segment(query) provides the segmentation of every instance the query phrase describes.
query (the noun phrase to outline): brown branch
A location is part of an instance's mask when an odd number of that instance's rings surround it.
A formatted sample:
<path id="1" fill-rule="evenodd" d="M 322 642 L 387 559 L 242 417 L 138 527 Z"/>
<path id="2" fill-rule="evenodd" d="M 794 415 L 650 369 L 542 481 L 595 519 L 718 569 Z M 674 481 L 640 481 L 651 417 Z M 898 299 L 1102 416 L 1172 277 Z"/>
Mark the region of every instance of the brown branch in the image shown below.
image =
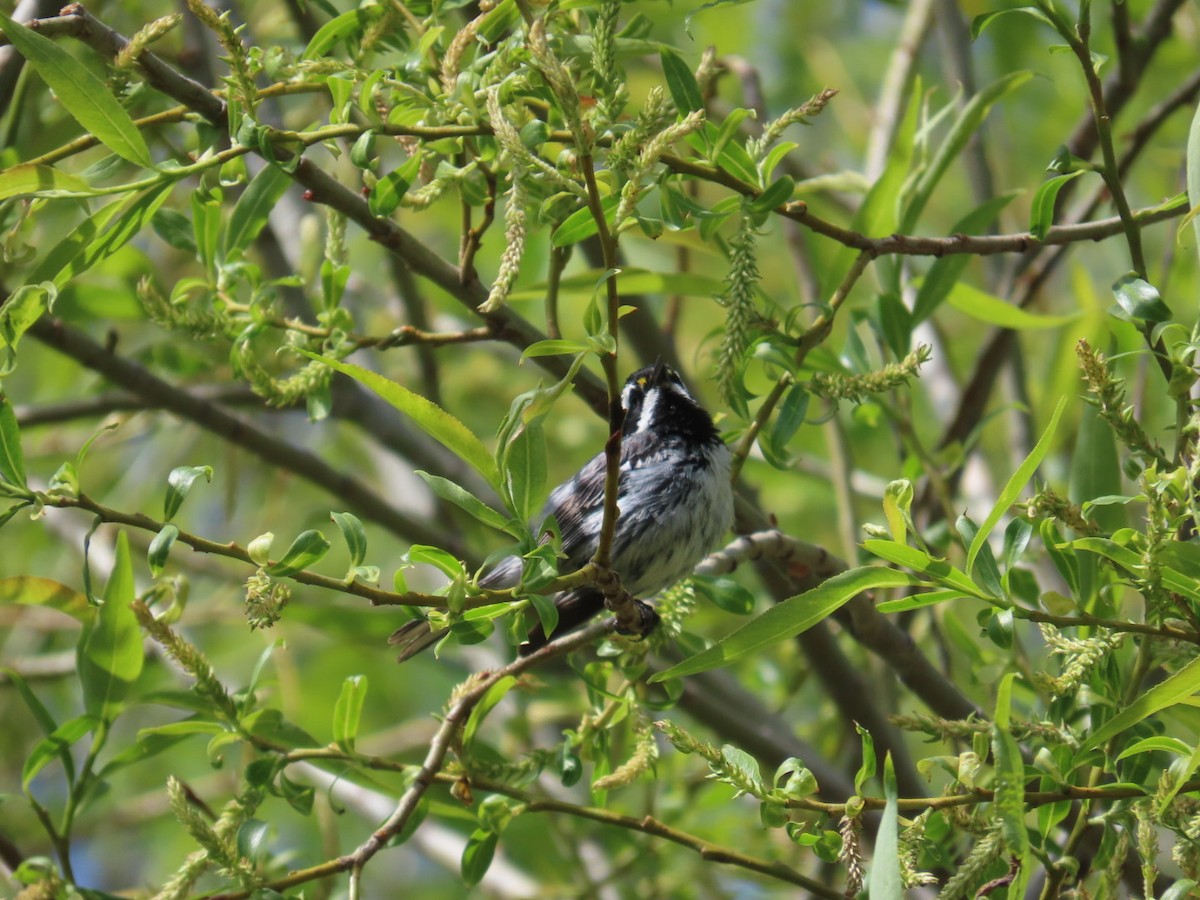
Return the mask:
<path id="1" fill-rule="evenodd" d="M 347 584 L 344 580 L 303 570 L 286 577 L 299 583 L 362 597 L 379 606 L 405 606 L 446 607 L 446 597 L 413 592 L 399 593 L 382 590 L 357 580 Z M 84 494 L 74 497 L 39 494 L 39 502 L 46 507 L 64 509 L 79 509 L 92 514 L 103 522 L 122 525 L 157 534 L 167 524 L 140 513 L 126 513 L 101 504 Z M 247 550 L 234 542 L 217 542 L 181 530 L 175 540 L 199 552 L 233 559 L 257 568 L 259 564 L 254 561 Z"/>

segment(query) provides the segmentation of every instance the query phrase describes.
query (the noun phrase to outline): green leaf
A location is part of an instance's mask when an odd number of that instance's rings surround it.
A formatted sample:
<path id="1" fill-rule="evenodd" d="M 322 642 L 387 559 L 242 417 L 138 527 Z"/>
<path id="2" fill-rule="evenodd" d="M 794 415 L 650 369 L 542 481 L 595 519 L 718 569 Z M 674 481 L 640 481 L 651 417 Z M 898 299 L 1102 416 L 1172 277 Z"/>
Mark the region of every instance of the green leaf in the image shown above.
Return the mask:
<path id="1" fill-rule="evenodd" d="M 179 528 L 173 524 L 167 523 L 155 536 L 148 549 L 148 564 L 153 576 L 157 577 L 162 573 L 171 550 L 179 534 Z"/>
<path id="2" fill-rule="evenodd" d="M 0 201 L 16 197 L 30 196 L 47 197 L 81 197 L 94 196 L 96 192 L 84 179 L 61 171 L 51 166 L 35 165 L 18 165 L 0 172 Z"/>
<path id="3" fill-rule="evenodd" d="M 927 591 L 909 596 L 881 602 L 876 605 L 876 611 L 883 613 L 893 613 L 904 612 L 961 598 L 968 595 L 961 591 L 951 588 Z"/>
<path id="4" fill-rule="evenodd" d="M 174 468 L 169 474 L 167 492 L 164 502 L 164 520 L 168 521 L 174 517 L 188 494 L 197 478 L 203 477 L 207 482 L 211 483 L 213 472 L 212 466 L 186 466 Z"/>
<path id="5" fill-rule="evenodd" d="M 1002 677 L 998 690 L 996 711 L 991 731 L 992 749 L 995 762 L 995 779 L 993 809 L 1000 820 L 1003 838 L 1010 853 L 1023 858 L 1029 847 L 1028 833 L 1025 826 L 1024 765 L 1019 746 L 1009 729 L 1011 710 L 1011 687 L 1017 673 L 1011 672 Z"/>
<path id="6" fill-rule="evenodd" d="M 464 748 L 469 750 L 473 743 L 479 727 L 490 712 L 516 684 L 517 680 L 514 676 L 508 675 L 497 680 L 484 694 L 472 710 L 463 729 L 462 741 Z"/>
<path id="7" fill-rule="evenodd" d="M 409 417 L 429 435 L 474 467 L 496 491 L 500 493 L 500 479 L 496 462 L 481 441 L 456 418 L 429 400 L 378 374 L 355 365 L 338 361 L 301 349 L 302 354 L 325 363 L 335 370 L 351 377 L 368 387 L 395 408 Z"/>
<path id="8" fill-rule="evenodd" d="M 877 769 L 877 758 L 872 734 L 855 721 L 855 729 L 860 737 L 862 762 L 855 776 L 855 794 L 863 796 L 863 790 L 869 780 L 875 776 Z"/>
<path id="9" fill-rule="evenodd" d="M 898 785 L 890 752 L 885 756 L 884 779 L 885 806 L 876 835 L 868 884 L 868 892 L 871 900 L 903 900 L 905 895 L 899 858 L 898 837 Z"/>
<path id="10" fill-rule="evenodd" d="M 368 203 L 370 211 L 374 216 L 388 216 L 397 208 L 419 172 L 422 158 L 421 154 L 415 153 L 396 169 L 379 178 L 371 192 Z"/>
<path id="11" fill-rule="evenodd" d="M 70 757 L 69 748 L 87 734 L 97 727 L 99 720 L 95 715 L 86 714 L 74 718 L 64 723 L 36 744 L 25 759 L 22 772 L 22 789 L 28 791 L 31 783 L 38 773 L 48 764 L 56 758 L 61 759 L 65 756 Z M 74 782 L 74 769 L 73 764 L 67 771 L 68 783 L 73 786 Z"/>
<path id="12" fill-rule="evenodd" d="M 951 288 L 946 297 L 946 302 L 961 312 L 986 323 L 1016 330 L 1032 330 L 1058 327 L 1076 320 L 1080 317 L 1080 313 L 1065 315 L 1035 315 L 994 295 L 960 281 Z"/>
<path id="13" fill-rule="evenodd" d="M 1169 320 L 1172 314 L 1170 310 L 1162 300 L 1157 289 L 1133 272 L 1129 272 L 1113 284 L 1112 289 L 1120 309 L 1130 318 L 1157 324 Z"/>
<path id="14" fill-rule="evenodd" d="M 14 21 L 6 14 L 0 12 L 0 24 L 9 40 L 53 91 L 63 106 L 85 130 L 97 138 L 115 154 L 141 167 L 151 169 L 155 166 L 145 141 L 127 111 L 123 108 L 104 83 L 55 42 Z"/>
<path id="15" fill-rule="evenodd" d="M 365 558 L 367 546 L 367 539 L 364 527 L 361 521 L 351 513 L 347 512 L 341 513 L 331 512 L 330 517 L 338 526 L 349 550 L 352 568 L 361 565 Z"/>
<path id="16" fill-rule="evenodd" d="M 61 583 L 49 579 L 31 576 L 18 576 L 0 579 L 0 604 L 10 603 L 41 606 L 59 611 L 72 617 L 81 622 L 86 622 L 93 614 L 93 609 L 89 604 L 85 595 Z"/>
<path id="17" fill-rule="evenodd" d="M 752 211 L 757 213 L 766 214 L 790 200 L 795 188 L 795 180 L 786 174 L 773 183 L 758 197 L 749 205 Z"/>
<path id="18" fill-rule="evenodd" d="M 1200 657 L 1148 690 L 1106 722 L 1082 743 L 1080 750 L 1084 751 L 1100 746 L 1150 716 L 1164 709 L 1181 703 L 1200 691 Z"/>
<path id="19" fill-rule="evenodd" d="M 244 822 L 239 828 L 236 835 L 236 843 L 237 855 L 241 859 L 256 863 L 265 851 L 269 828 L 268 822 L 252 818 Z"/>
<path id="20" fill-rule="evenodd" d="M 699 86 L 692 71 L 676 53 L 664 48 L 660 53 L 660 57 L 664 76 L 670 94 L 678 112 L 681 117 L 692 111 L 702 110 L 704 106 Z"/>
<path id="21" fill-rule="evenodd" d="M 525 359 L 559 355 L 572 355 L 590 351 L 590 345 L 583 342 L 560 339 L 548 339 L 535 342 L 526 347 L 521 356 L 522 364 Z M 511 294 L 509 299 L 514 299 Z"/>
<path id="22" fill-rule="evenodd" d="M 476 829 L 471 834 L 464 848 L 461 860 L 461 875 L 465 886 L 471 887 L 479 883 L 485 875 L 493 860 L 499 837 L 496 832 L 483 829 Z"/>
<path id="23" fill-rule="evenodd" d="M 976 581 L 991 595 L 1000 598 L 1005 596 L 998 566 L 989 544 L 985 542 L 981 546 L 972 575 Z M 955 526 L 965 546 L 971 546 L 978 532 L 978 526 L 964 513 L 956 521 Z"/>
<path id="24" fill-rule="evenodd" d="M 921 583 L 910 575 L 891 569 L 871 566 L 853 569 L 833 576 L 817 587 L 777 604 L 705 650 L 650 678 L 651 682 L 659 682 L 724 666 L 773 644 L 792 638 L 824 619 L 859 593 L 879 587 L 909 586 Z"/>
<path id="25" fill-rule="evenodd" d="M 366 675 L 353 675 L 345 679 L 334 709 L 332 730 L 336 744 L 348 752 L 353 752 L 360 723 L 362 710 L 368 685 Z"/>
<path id="26" fill-rule="evenodd" d="M 35 284 L 25 284 L 13 292 L 0 306 L 0 348 L 5 348 L 4 358 L 0 363 L 0 378 L 12 372 L 16 365 L 16 350 L 23 335 L 28 329 L 49 307 L 57 295 L 57 287 L 48 281 Z"/>
<path id="27" fill-rule="evenodd" d="M 1178 738 L 1163 736 L 1155 736 L 1140 740 L 1130 745 L 1116 757 L 1117 761 L 1145 752 L 1158 751 L 1164 751 L 1183 756 L 1190 756 L 1194 749 Z"/>
<path id="28" fill-rule="evenodd" d="M 281 560 L 266 568 L 266 573 L 277 578 L 294 574 L 314 564 L 324 557 L 330 548 L 330 543 L 318 530 L 308 530 L 297 536 Z"/>
<path id="29" fill-rule="evenodd" d="M 338 15 L 320 27 L 309 41 L 301 57 L 302 60 L 317 60 L 328 56 L 330 50 L 339 43 L 358 36 L 383 15 L 385 7 L 377 5 L 371 5 L 358 8 Z"/>
<path id="30" fill-rule="evenodd" d="M 584 206 L 571 214 L 553 231 L 551 244 L 556 248 L 573 245 L 597 233 L 598 225 L 589 206 Z M 609 223 L 619 203 L 619 197 L 614 194 L 601 199 L 601 211 Z"/>
<path id="31" fill-rule="evenodd" d="M 1065 395 L 1059 401 L 1049 424 L 1034 448 L 1010 478 L 1001 493 L 997 502 L 980 527 L 969 547 L 966 567 L 969 574 L 983 544 L 1001 518 L 1016 501 L 1020 493 L 1033 476 L 1038 467 L 1049 451 L 1056 430 L 1066 404 Z"/>
<path id="32" fill-rule="evenodd" d="M 451 579 L 457 578 L 464 573 L 461 562 L 449 552 L 433 546 L 413 544 L 406 555 L 409 561 L 413 563 L 424 563 L 435 566 Z"/>
<path id="33" fill-rule="evenodd" d="M 908 568 L 947 587 L 966 595 L 986 600 L 993 599 L 963 572 L 945 560 L 936 558 L 921 550 L 892 541 L 871 539 L 863 542 L 864 549 L 886 561 Z"/>
<path id="34" fill-rule="evenodd" d="M 459 507 L 481 523 L 495 529 L 509 534 L 519 539 L 524 536 L 525 528 L 519 523 L 515 523 L 459 485 L 442 477 L 419 470 L 415 473 L 420 476 L 437 496 Z"/>
<path id="35" fill-rule="evenodd" d="M 267 222 L 270 214 L 292 181 L 291 177 L 278 166 L 267 165 L 257 173 L 238 199 L 223 235 L 221 259 L 228 260 L 251 245 Z"/>
<path id="36" fill-rule="evenodd" d="M 971 29 L 971 38 L 974 42 L 989 25 L 999 17 L 1011 13 L 1022 13 L 1049 25 L 1053 28 L 1054 24 L 1048 16 L 1036 7 L 1031 6 L 1009 8 L 987 13 L 977 16 L 972 20 Z"/>
<path id="37" fill-rule="evenodd" d="M 914 487 L 909 479 L 898 479 L 890 482 L 885 488 L 883 499 L 883 508 L 888 530 L 896 544 L 906 545 L 911 506 L 914 498 Z"/>
<path id="38" fill-rule="evenodd" d="M 1053 224 L 1056 200 L 1059 193 L 1066 184 L 1083 173 L 1083 169 L 1048 179 L 1038 189 L 1032 201 L 1029 228 L 1030 233 L 1038 240 L 1044 240 Z"/>
<path id="39" fill-rule="evenodd" d="M 530 421 L 506 445 L 503 457 L 504 473 L 507 479 L 513 515 L 522 521 L 530 521 L 537 515 L 545 499 L 548 468 L 548 463 L 544 429 L 539 421 Z"/>
<path id="40" fill-rule="evenodd" d="M 690 580 L 699 594 L 719 608 L 736 615 L 749 615 L 753 610 L 756 602 L 754 594 L 742 585 L 730 578 L 696 575 Z"/>
<path id="41" fill-rule="evenodd" d="M 82 632 L 78 652 L 78 674 L 82 684 L 87 712 L 107 721 L 111 721 L 119 705 L 141 673 L 144 659 L 140 628 L 130 605 L 135 598 L 135 587 L 127 534 L 122 530 L 117 537 L 114 565 L 103 595 L 102 605 L 96 610 L 92 623 Z"/>
<path id="42" fill-rule="evenodd" d="M 1198 105 L 1190 126 L 1186 152 L 1187 197 L 1192 209 L 1189 215 L 1196 239 L 1196 248 L 1200 253 L 1200 218 L 1195 214 L 1200 208 L 1200 105 Z"/>
<path id="43" fill-rule="evenodd" d="M 21 447 L 19 430 L 11 403 L 4 394 L 0 392 L 0 478 L 22 488 L 28 487 L 23 455 Z"/>

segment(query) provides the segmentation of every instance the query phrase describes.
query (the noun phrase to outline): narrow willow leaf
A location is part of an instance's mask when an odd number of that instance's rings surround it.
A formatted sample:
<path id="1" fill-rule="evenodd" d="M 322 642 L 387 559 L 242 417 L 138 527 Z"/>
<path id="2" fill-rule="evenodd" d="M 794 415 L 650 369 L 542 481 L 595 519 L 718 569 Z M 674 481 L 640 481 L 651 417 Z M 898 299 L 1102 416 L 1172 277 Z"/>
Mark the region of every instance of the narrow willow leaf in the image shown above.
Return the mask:
<path id="1" fill-rule="evenodd" d="M 1163 736 L 1155 736 L 1140 740 L 1129 746 L 1116 757 L 1117 761 L 1145 752 L 1158 751 L 1164 751 L 1183 756 L 1190 756 L 1193 752 L 1193 748 L 1178 738 Z"/>
<path id="2" fill-rule="evenodd" d="M 164 520 L 168 521 L 174 517 L 190 491 L 197 478 L 203 477 L 207 482 L 211 483 L 213 472 L 212 466 L 186 466 L 173 469 L 168 476 L 168 486 L 164 504 Z"/>
<path id="3" fill-rule="evenodd" d="M 544 430 L 539 421 L 531 421 L 506 445 L 503 457 L 504 473 L 507 479 L 513 515 L 521 521 L 530 521 L 537 515 L 545 499 L 547 487 L 548 461 Z"/>
<path id="4" fill-rule="evenodd" d="M 971 29 L 971 41 L 977 40 L 986 28 L 1000 16 L 1010 13 L 1022 13 L 1053 27 L 1053 23 L 1049 17 L 1035 6 L 1023 6 L 1004 9 L 979 15 L 972 20 Z"/>
<path id="5" fill-rule="evenodd" d="M 9 40 L 53 91 L 63 106 L 87 132 L 93 135 L 114 153 L 143 168 L 154 168 L 154 163 L 144 139 L 131 118 L 104 83 L 55 42 L 14 21 L 6 14 L 0 12 L 0 24 Z"/>
<path id="6" fill-rule="evenodd" d="M 313 60 L 325 58 L 337 44 L 359 36 L 384 14 L 385 7 L 372 5 L 359 8 L 338 15 L 320 27 L 309 41 L 301 57 L 302 60 Z"/>
<path id="7" fill-rule="evenodd" d="M 1044 240 L 1053 224 L 1056 200 L 1062 188 L 1070 181 L 1082 174 L 1084 169 L 1047 179 L 1038 189 L 1032 201 L 1029 226 L 1030 233 L 1038 240 Z"/>
<path id="8" fill-rule="evenodd" d="M 505 516 L 459 485 L 442 477 L 418 470 L 416 474 L 421 477 L 437 496 L 459 507 L 481 523 L 495 529 L 509 534 L 519 539 L 524 536 L 524 527 Z"/>
<path id="9" fill-rule="evenodd" d="M 995 780 L 993 808 L 1000 821 L 1003 838 L 1010 853 L 1023 857 L 1029 848 L 1028 834 L 1025 825 L 1024 764 L 1019 747 L 1009 728 L 1011 713 L 1011 687 L 1017 673 L 1009 672 L 1001 681 L 998 689 L 996 710 L 992 727 L 992 749 L 995 762 Z"/>
<path id="10" fill-rule="evenodd" d="M 350 555 L 352 568 L 361 565 L 365 558 L 367 546 L 367 539 L 364 526 L 360 520 L 350 512 L 341 513 L 331 512 L 330 517 L 339 528 L 347 545 Z"/>
<path id="11" fill-rule="evenodd" d="M 651 676 L 650 681 L 659 682 L 724 666 L 773 644 L 792 638 L 824 619 L 859 593 L 879 587 L 911 586 L 921 583 L 918 579 L 893 569 L 872 566 L 853 569 L 830 578 L 816 588 L 783 601 L 728 635 L 712 646 L 666 670 Z"/>
<path id="12" fill-rule="evenodd" d="M 575 244 L 597 233 L 598 226 L 590 208 L 584 206 L 567 217 L 552 233 L 552 246 L 557 248 Z M 619 196 L 610 195 L 601 199 L 601 208 L 606 220 L 610 222 L 619 202 Z"/>
<path id="13" fill-rule="evenodd" d="M 78 653 L 78 674 L 83 687 L 86 710 L 90 713 L 107 721 L 112 721 L 119 705 L 141 673 L 144 657 L 140 628 L 130 605 L 136 594 L 127 533 L 121 531 L 117 539 L 114 565 L 104 592 L 102 605 L 96 610 L 94 620 L 81 636 Z"/>
<path id="14" fill-rule="evenodd" d="M 1200 691 L 1200 659 L 1195 659 L 1173 675 L 1148 690 L 1106 722 L 1083 742 L 1080 748 L 1081 752 L 1100 746 L 1150 716 L 1164 709 L 1181 703 Z"/>
<path id="15" fill-rule="evenodd" d="M 257 237 L 268 220 L 270 213 L 282 196 L 291 182 L 291 177 L 279 167 L 267 165 L 255 175 L 237 201 L 224 232 L 221 256 L 227 261 L 236 254 L 247 249 Z"/>
<path id="16" fill-rule="evenodd" d="M 531 358 L 559 355 L 571 355 L 586 352 L 590 349 L 590 345 L 582 342 L 559 339 L 547 339 L 532 343 L 522 352 L 521 361 Z M 515 298 L 510 293 L 510 300 Z"/>
<path id="17" fill-rule="evenodd" d="M 332 545 L 318 530 L 308 530 L 298 535 L 281 560 L 265 569 L 268 574 L 275 577 L 282 577 L 294 574 L 314 564 L 324 557 Z"/>
<path id="18" fill-rule="evenodd" d="M 962 598 L 968 595 L 956 589 L 949 588 L 927 591 L 910 596 L 882 602 L 876 605 L 877 612 L 885 613 L 899 613 Z"/>
<path id="19" fill-rule="evenodd" d="M 997 502 L 980 527 L 968 551 L 966 571 L 970 573 L 983 544 L 1001 518 L 1016 501 L 1020 493 L 1033 476 L 1038 467 L 1049 451 L 1056 430 L 1066 404 L 1065 395 L 1059 401 L 1049 424 L 1036 445 L 1009 480 L 1002 491 Z"/>
<path id="20" fill-rule="evenodd" d="M 986 323 L 1016 330 L 1038 330 L 1058 327 L 1077 320 L 1081 314 L 1077 313 L 1065 315 L 1040 315 L 1031 313 L 996 296 L 960 281 L 952 287 L 945 299 L 948 304 L 963 313 Z"/>
<path id="21" fill-rule="evenodd" d="M 940 584 L 964 594 L 982 599 L 990 599 L 986 593 L 964 573 L 943 559 L 934 558 L 927 553 L 907 545 L 885 540 L 871 539 L 863 543 L 864 549 L 882 559 L 913 570 Z"/>
<path id="22" fill-rule="evenodd" d="M 4 675 L 9 683 L 19 694 L 41 729 L 44 736 L 52 735 L 58 728 L 57 722 L 42 702 L 34 693 L 23 676 L 12 669 L 0 668 L 0 674 Z M 75 772 L 73 759 L 67 747 L 60 747 L 58 755 L 70 784 L 74 783 Z"/>
<path id="23" fill-rule="evenodd" d="M 680 57 L 672 51 L 664 48 L 659 52 L 665 81 L 680 117 L 690 112 L 702 110 L 704 106 L 699 86 L 692 71 Z"/>
<path id="24" fill-rule="evenodd" d="M 85 622 L 93 613 L 84 594 L 56 581 L 45 578 L 30 576 L 17 576 L 0 579 L 0 604 L 10 603 L 42 606 L 64 613 L 81 622 Z"/>
<path id="25" fill-rule="evenodd" d="M 18 165 L 0 172 L 0 201 L 16 197 L 30 196 L 47 197 L 80 197 L 93 196 L 95 192 L 84 178 L 60 171 L 52 166 L 34 165 Z"/>
<path id="26" fill-rule="evenodd" d="M 874 900 L 903 900 L 905 895 L 899 857 L 898 834 L 898 785 L 890 752 L 885 756 L 884 779 L 885 806 L 876 835 L 868 884 L 869 896 Z"/>
<path id="27" fill-rule="evenodd" d="M 758 213 L 767 213 L 789 201 L 795 189 L 795 182 L 790 176 L 784 175 L 773 183 L 756 199 L 751 204 L 751 209 Z"/>
<path id="28" fill-rule="evenodd" d="M 985 542 L 981 545 L 972 576 L 988 593 L 999 598 L 1005 595 L 998 566 L 989 544 Z M 956 522 L 956 528 L 965 546 L 971 546 L 978 532 L 978 526 L 967 516 L 963 513 Z"/>
<path id="29" fill-rule="evenodd" d="M 179 534 L 179 528 L 173 524 L 168 523 L 157 533 L 150 545 L 148 552 L 148 564 L 153 576 L 157 577 L 162 573 L 174 543 Z"/>
<path id="30" fill-rule="evenodd" d="M 1200 218 L 1195 215 L 1196 210 L 1200 210 L 1200 105 L 1198 105 L 1190 126 L 1186 152 L 1187 196 L 1193 212 L 1189 214 L 1195 235 L 1197 252 L 1200 253 Z"/>
<path id="31" fill-rule="evenodd" d="M 344 681 L 340 694 L 335 704 L 332 727 L 334 739 L 338 746 L 349 752 L 353 752 L 360 723 L 362 710 L 367 690 L 368 683 L 365 675 L 348 676 Z"/>
<path id="32" fill-rule="evenodd" d="M 22 771 L 22 789 L 28 791 L 31 783 L 38 773 L 54 760 L 69 756 L 69 748 L 98 725 L 99 719 L 90 713 L 69 720 L 38 742 L 29 753 L 25 760 Z M 74 771 L 73 766 L 67 770 L 69 784 L 74 785 Z"/>
<path id="33" fill-rule="evenodd" d="M 462 422 L 429 400 L 378 374 L 354 365 L 335 360 L 301 349 L 302 354 L 325 363 L 335 370 L 351 377 L 368 387 L 395 408 L 411 418 L 424 431 L 474 467 L 496 491 L 500 494 L 500 479 L 497 466 L 491 454 L 482 443 Z"/>
<path id="34" fill-rule="evenodd" d="M 26 474 L 20 440 L 19 430 L 11 403 L 4 394 L 0 392 L 0 478 L 22 488 L 27 486 Z"/>

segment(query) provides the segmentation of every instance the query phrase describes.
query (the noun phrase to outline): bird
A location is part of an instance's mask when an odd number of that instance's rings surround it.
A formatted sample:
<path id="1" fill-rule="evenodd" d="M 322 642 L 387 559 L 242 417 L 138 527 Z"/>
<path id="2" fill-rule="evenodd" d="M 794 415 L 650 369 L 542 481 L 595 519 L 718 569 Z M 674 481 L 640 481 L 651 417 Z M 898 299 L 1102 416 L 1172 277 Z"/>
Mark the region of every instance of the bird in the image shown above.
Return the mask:
<path id="1" fill-rule="evenodd" d="M 612 543 L 611 564 L 626 591 L 636 597 L 650 597 L 686 577 L 732 526 L 734 504 L 731 477 L 731 454 L 706 409 L 692 395 L 677 372 L 660 361 L 630 374 L 623 387 L 617 522 Z M 595 555 L 602 525 L 607 462 L 603 451 L 551 492 L 540 516 L 543 524 L 553 517 L 561 532 L 561 573 L 577 571 Z M 554 600 L 560 618 L 549 638 L 538 625 L 519 650 L 525 656 L 550 640 L 579 627 L 604 608 L 604 595 L 592 585 L 561 592 Z M 440 640 L 449 629 L 433 630 L 425 619 L 408 622 L 393 634 L 389 642 L 402 648 L 398 661 L 405 661 Z M 523 560 L 512 555 L 481 578 L 480 585 L 489 588 L 511 587 L 519 581 Z"/>

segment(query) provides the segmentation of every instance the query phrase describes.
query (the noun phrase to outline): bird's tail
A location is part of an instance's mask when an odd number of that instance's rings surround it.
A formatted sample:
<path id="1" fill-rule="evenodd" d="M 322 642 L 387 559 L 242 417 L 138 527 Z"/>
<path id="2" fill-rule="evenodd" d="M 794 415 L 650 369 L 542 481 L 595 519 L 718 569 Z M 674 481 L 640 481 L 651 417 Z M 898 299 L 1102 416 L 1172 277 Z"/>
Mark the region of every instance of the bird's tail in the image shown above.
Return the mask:
<path id="1" fill-rule="evenodd" d="M 396 662 L 403 662 L 420 653 L 437 643 L 448 633 L 449 629 L 433 630 L 427 620 L 417 619 L 404 624 L 389 637 L 389 644 L 399 647 L 400 652 Z"/>

